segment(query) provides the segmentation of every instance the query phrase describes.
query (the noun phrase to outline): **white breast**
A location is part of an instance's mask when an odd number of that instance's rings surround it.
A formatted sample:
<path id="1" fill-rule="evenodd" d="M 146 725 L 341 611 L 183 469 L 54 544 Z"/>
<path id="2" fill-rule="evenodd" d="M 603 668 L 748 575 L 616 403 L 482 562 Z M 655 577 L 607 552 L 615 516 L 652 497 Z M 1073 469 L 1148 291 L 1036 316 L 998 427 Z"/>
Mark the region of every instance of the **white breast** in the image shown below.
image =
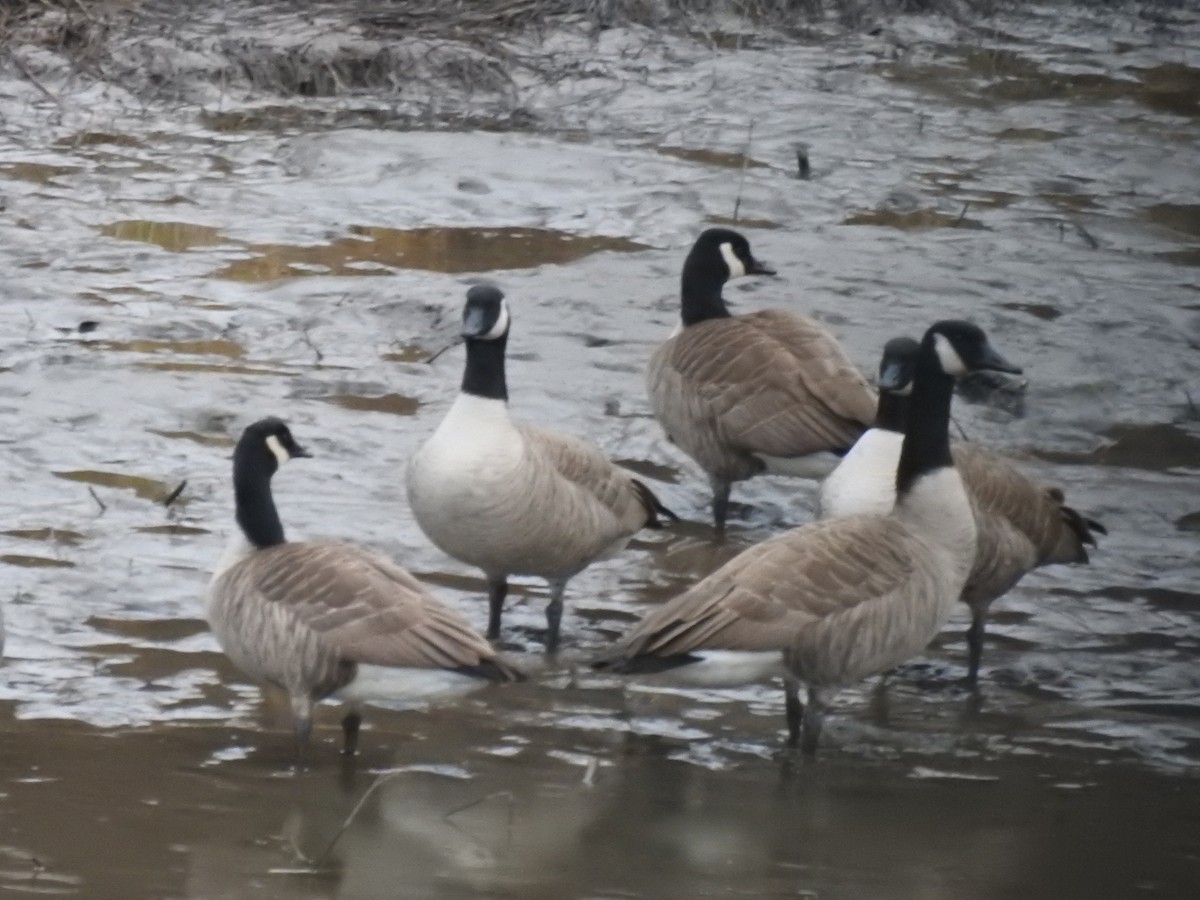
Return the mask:
<path id="1" fill-rule="evenodd" d="M 461 393 L 435 432 L 410 460 L 406 483 L 409 502 L 420 527 L 443 550 L 461 559 L 473 560 L 472 548 L 496 537 L 488 531 L 495 527 L 496 513 L 507 505 L 511 492 L 520 487 L 515 483 L 525 451 L 523 437 L 510 419 L 506 402 Z"/>
<path id="2" fill-rule="evenodd" d="M 957 598 L 974 563 L 976 552 L 976 526 L 972 508 L 959 472 L 952 466 L 939 469 L 919 477 L 896 507 L 895 515 L 911 529 L 947 553 L 952 580 L 958 583 L 952 598 Z"/>
<path id="3" fill-rule="evenodd" d="M 215 580 L 226 571 L 253 553 L 255 548 L 245 537 L 240 527 L 235 523 L 233 531 L 213 572 L 211 582 Z"/>
<path id="4" fill-rule="evenodd" d="M 895 485 L 897 468 L 904 436 L 894 431 L 873 428 L 863 434 L 821 486 L 819 494 L 819 518 L 842 518 L 852 515 L 886 515 L 893 509 L 896 495 Z"/>

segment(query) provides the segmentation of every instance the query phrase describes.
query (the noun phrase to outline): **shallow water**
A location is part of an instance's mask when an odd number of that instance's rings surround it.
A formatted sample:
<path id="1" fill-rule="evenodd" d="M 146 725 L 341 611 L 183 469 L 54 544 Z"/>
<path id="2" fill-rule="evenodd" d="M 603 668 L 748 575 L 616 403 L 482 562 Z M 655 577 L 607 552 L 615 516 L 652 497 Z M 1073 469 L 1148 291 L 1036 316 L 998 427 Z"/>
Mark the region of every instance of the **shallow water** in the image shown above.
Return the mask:
<path id="1" fill-rule="evenodd" d="M 1200 514 L 1200 286 L 1197 269 L 1200 31 L 1195 20 L 1163 33 L 1079 14 L 968 31 L 903 21 L 885 35 L 727 52 L 613 29 L 592 45 L 552 38 L 605 62 L 609 88 L 525 85 L 528 104 L 556 109 L 561 132 L 418 131 L 331 127 L 328 109 L 298 103 L 274 118 L 259 106 L 129 110 L 117 93 L 64 99 L 52 117 L 29 83 L 3 82 L 0 344 L 0 591 L 8 632 L 0 684 L 0 886 L 16 892 L 125 897 L 385 896 L 488 896 L 1188 897 L 1200 883 L 1195 777 L 1200 759 L 1200 559 L 1194 522 Z M 676 320 L 678 268 L 696 230 L 735 211 L 758 253 L 782 274 L 727 291 L 740 310 L 776 305 L 817 315 L 869 371 L 884 340 L 950 314 L 975 318 L 1030 379 L 1022 403 L 958 404 L 954 416 L 971 438 L 1005 449 L 1110 530 L 1088 566 L 1035 572 L 994 608 L 979 698 L 962 692 L 965 614 L 897 676 L 841 694 L 815 765 L 781 756 L 782 694 L 771 684 L 724 692 L 633 689 L 575 668 L 638 616 L 753 543 L 812 516 L 811 484 L 763 478 L 735 489 L 746 510 L 724 546 L 710 540 L 704 482 L 650 420 L 640 378 L 647 356 Z M 514 584 L 503 643 L 536 677 L 441 710 L 369 713 L 356 772 L 341 772 L 335 709 L 320 720 L 312 772 L 290 776 L 287 714 L 232 670 L 202 622 L 202 589 L 230 526 L 229 446 L 247 421 L 282 414 L 314 454 L 275 480 L 290 535 L 347 537 L 397 557 L 480 625 L 482 580 L 427 544 L 403 502 L 403 465 L 457 392 L 463 351 L 449 349 L 465 287 L 479 276 L 498 281 L 514 306 L 509 386 L 518 415 L 589 437 L 646 477 L 687 523 L 640 537 L 620 559 L 590 568 L 568 587 L 562 659 L 540 661 L 544 583 Z M 394 769 L 317 862 L 376 776 Z M 796 178 L 796 144 L 807 144 L 813 177 Z"/>

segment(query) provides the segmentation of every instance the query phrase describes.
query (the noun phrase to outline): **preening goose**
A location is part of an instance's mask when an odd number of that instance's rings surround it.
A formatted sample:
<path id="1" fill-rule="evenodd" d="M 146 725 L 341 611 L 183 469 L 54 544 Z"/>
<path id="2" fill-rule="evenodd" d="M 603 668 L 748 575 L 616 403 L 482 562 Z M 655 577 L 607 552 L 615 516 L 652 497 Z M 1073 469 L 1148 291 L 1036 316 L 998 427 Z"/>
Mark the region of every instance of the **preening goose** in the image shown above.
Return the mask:
<path id="1" fill-rule="evenodd" d="M 918 356 L 907 431 L 896 476 L 898 498 L 892 513 L 817 522 L 791 530 L 750 548 L 689 589 L 645 617 L 620 642 L 615 651 L 596 660 L 596 668 L 628 672 L 670 672 L 673 679 L 719 685 L 783 673 L 790 744 L 798 743 L 803 721 L 804 751 L 815 752 L 824 709 L 836 689 L 890 668 L 921 652 L 948 618 L 966 582 L 974 555 L 975 527 L 970 505 L 950 455 L 947 430 L 954 377 L 983 368 L 1019 372 L 993 350 L 982 331 L 970 323 L 942 320 L 927 330 Z M 799 700 L 800 682 L 808 685 L 807 708 Z"/>
<path id="2" fill-rule="evenodd" d="M 563 593 L 568 580 L 591 563 L 618 553 L 638 529 L 659 527 L 659 513 L 675 518 L 645 485 L 614 464 L 594 445 L 573 437 L 514 422 L 508 411 L 504 356 L 511 322 L 507 303 L 498 287 L 480 284 L 469 289 L 463 315 L 466 363 L 460 394 L 437 429 L 412 458 L 407 471 L 407 495 L 416 520 L 427 536 L 447 554 L 483 570 L 489 585 L 489 638 L 498 638 L 509 575 L 539 575 L 550 582 L 551 600 L 546 608 L 548 651 L 558 647 Z"/>
<path id="3" fill-rule="evenodd" d="M 981 657 L 987 612 L 991 604 L 1034 568 L 1055 563 L 1086 563 L 1089 558 L 1086 545 L 1096 546 L 1095 533 L 1106 534 L 1104 526 L 1066 505 L 1061 489 L 1035 483 L 998 455 L 971 443 L 954 443 L 951 452 L 973 506 L 977 532 L 975 561 L 960 599 L 972 610 L 972 623 L 967 633 L 969 657 L 968 684 L 976 684 Z M 918 346 L 912 339 L 898 338 L 886 344 L 879 376 L 880 396 L 875 426 L 864 434 L 820 488 L 820 517 L 833 518 L 862 514 L 887 515 L 895 501 L 895 473 L 909 411 L 910 394 Z"/>
<path id="4" fill-rule="evenodd" d="M 830 462 L 813 462 L 812 454 L 847 451 L 873 420 L 876 402 L 874 391 L 828 331 L 812 319 L 780 310 L 766 310 L 731 316 L 721 293 L 727 279 L 750 274 L 774 274 L 773 270 L 755 258 L 745 237 L 729 229 L 708 229 L 699 236 L 684 263 L 681 281 L 681 326 L 653 354 L 647 371 L 647 386 L 652 409 L 669 437 L 707 473 L 713 490 L 713 518 L 718 532 L 724 529 L 732 483 L 766 472 L 807 477 L 827 474 Z"/>
<path id="5" fill-rule="evenodd" d="M 271 492 L 271 478 L 283 462 L 308 455 L 281 419 L 267 418 L 247 426 L 234 451 L 233 475 L 238 529 L 212 577 L 207 593 L 207 619 L 230 661 L 253 679 L 283 687 L 291 701 L 298 760 L 302 760 L 310 733 L 313 705 L 329 697 L 351 703 L 343 722 L 345 753 L 355 753 L 361 719 L 356 703 L 366 700 L 424 701 L 464 693 L 492 681 L 514 681 L 521 677 L 464 619 L 435 600 L 408 571 L 381 557 L 341 542 L 287 542 Z"/>

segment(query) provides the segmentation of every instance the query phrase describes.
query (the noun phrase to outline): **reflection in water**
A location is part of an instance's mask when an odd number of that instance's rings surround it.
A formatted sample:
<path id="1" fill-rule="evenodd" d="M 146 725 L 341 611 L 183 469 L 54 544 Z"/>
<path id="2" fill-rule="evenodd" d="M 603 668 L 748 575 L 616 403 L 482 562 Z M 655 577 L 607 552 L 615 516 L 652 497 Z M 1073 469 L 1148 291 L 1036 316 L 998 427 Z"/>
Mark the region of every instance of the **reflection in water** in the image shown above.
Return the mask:
<path id="1" fill-rule="evenodd" d="M 966 215 L 967 207 L 958 214 L 952 214 L 934 209 L 897 210 L 884 208 L 854 213 L 846 217 L 841 224 L 847 225 L 871 225 L 891 227 L 904 230 L 949 227 L 979 230 L 986 227 L 982 222 Z"/>
<path id="2" fill-rule="evenodd" d="M 1105 443 L 1096 449 L 1086 453 L 1041 450 L 1035 451 L 1038 456 L 1050 461 L 1068 464 L 1086 464 L 1131 467 L 1160 471 L 1178 468 L 1200 469 L 1200 437 L 1178 426 L 1170 424 L 1117 424 L 1104 431 Z"/>
<path id="3" fill-rule="evenodd" d="M 380 227 L 352 226 L 351 235 L 322 245 L 255 244 L 247 247 L 258 255 L 231 263 L 216 274 L 220 277 L 243 281 L 266 281 L 315 273 L 341 275 L 386 274 L 390 267 L 420 269 L 454 274 L 531 267 L 555 263 L 566 263 L 600 251 L 632 252 L 644 247 L 626 238 L 572 235 L 568 233 L 534 228 L 425 228 L 402 230 Z"/>
<path id="4" fill-rule="evenodd" d="M 15 179 L 30 181 L 41 184 L 51 184 L 58 176 L 72 174 L 81 170 L 80 166 L 66 165 L 58 165 L 25 161 L 0 164 L 0 175 Z"/>
<path id="5" fill-rule="evenodd" d="M 58 471 L 51 473 L 56 477 L 89 485 L 130 490 L 134 491 L 138 497 L 155 502 L 165 499 L 173 487 L 162 481 L 142 476 L 111 472 L 88 470 L 74 470 L 72 471 Z"/>
<path id="6" fill-rule="evenodd" d="M 118 239 L 151 243 L 173 252 L 182 252 L 193 248 L 235 243 L 223 236 L 219 230 L 213 227 L 181 222 L 165 222 L 142 220 L 122 220 L 100 227 L 101 234 Z"/>
<path id="7" fill-rule="evenodd" d="M 266 281 L 308 275 L 388 275 L 391 269 L 421 269 L 440 272 L 478 272 L 502 269 L 524 269 L 554 263 L 568 263 L 601 251 L 632 252 L 647 248 L 627 238 L 607 238 L 601 235 L 579 235 L 542 228 L 415 228 L 407 230 L 352 225 L 350 235 L 324 244 L 244 244 L 254 256 L 235 260 L 216 273 L 216 277 L 242 281 Z M 220 229 L 183 222 L 159 222 L 127 220 L 104 225 L 100 230 L 111 238 L 145 242 L 176 252 L 223 244 L 243 244 L 222 236 Z"/>
<path id="8" fill-rule="evenodd" d="M 54 568 L 58 567 L 67 568 L 74 567 L 76 563 L 66 560 L 23 554 L 1 554 L 0 562 L 11 565 L 29 568 Z"/>
<path id="9" fill-rule="evenodd" d="M 224 339 L 202 340 L 166 340 L 136 339 L 124 341 L 106 340 L 89 342 L 83 346 L 104 350 L 144 353 L 153 353 L 162 352 L 195 355 L 217 355 L 240 359 L 246 351 L 234 341 Z"/>
<path id="10" fill-rule="evenodd" d="M 383 412 L 396 415 L 409 416 L 414 414 L 420 406 L 420 401 L 415 398 L 393 393 L 389 393 L 379 396 L 367 396 L 351 394 L 336 394 L 321 399 L 349 410 Z"/>
<path id="11" fill-rule="evenodd" d="M 885 900 L 917 896 L 931 900 L 1146 896 L 1185 897 L 1194 886 L 1198 867 L 1176 825 L 1193 814 L 1192 796 L 1161 775 L 1115 765 L 1091 768 L 1014 754 L 990 761 L 928 753 L 911 760 L 751 759 L 719 771 L 669 759 L 656 739 L 603 732 L 565 738 L 553 728 L 494 723 L 487 715 L 384 717 L 396 759 L 364 759 L 340 777 L 335 764 L 292 777 L 244 750 L 213 766 L 212 751 L 233 739 L 243 748 L 258 736 L 209 725 L 104 733 L 65 724 L 6 720 L 0 730 L 0 778 L 10 825 L 0 863 L 0 886 L 25 890 L 72 888 L 84 897 L 359 898 L 567 897 L 838 896 Z"/>
<path id="12" fill-rule="evenodd" d="M 1149 206 L 1144 211 L 1147 218 L 1154 223 L 1165 226 L 1190 237 L 1200 237 L 1200 204 L 1187 204 L 1163 203 Z"/>
<path id="13" fill-rule="evenodd" d="M 85 535 L 74 530 L 51 527 L 28 529 L 11 529 L 0 532 L 8 536 L 31 540 L 45 541 L 55 543 L 77 544 L 84 539 Z"/>
<path id="14" fill-rule="evenodd" d="M 219 245 L 241 245 L 255 255 L 232 261 L 214 274 L 218 277 L 239 281 L 260 282 L 309 275 L 387 275 L 391 268 L 420 269 L 454 274 L 563 264 L 603 251 L 634 252 L 646 246 L 622 237 L 581 235 L 541 228 L 515 227 L 505 228 L 435 227 L 404 230 L 370 226 L 351 226 L 349 235 L 324 244 L 300 245 L 238 242 L 225 237 L 217 228 L 187 223 L 125 220 L 103 226 L 100 233 L 120 239 L 152 243 L 174 252 Z"/>
<path id="15" fill-rule="evenodd" d="M 660 146 L 656 148 L 658 153 L 688 161 L 716 167 L 737 169 L 748 168 L 766 168 L 767 164 L 746 156 L 742 153 L 703 148 L 689 148 L 674 146 Z"/>

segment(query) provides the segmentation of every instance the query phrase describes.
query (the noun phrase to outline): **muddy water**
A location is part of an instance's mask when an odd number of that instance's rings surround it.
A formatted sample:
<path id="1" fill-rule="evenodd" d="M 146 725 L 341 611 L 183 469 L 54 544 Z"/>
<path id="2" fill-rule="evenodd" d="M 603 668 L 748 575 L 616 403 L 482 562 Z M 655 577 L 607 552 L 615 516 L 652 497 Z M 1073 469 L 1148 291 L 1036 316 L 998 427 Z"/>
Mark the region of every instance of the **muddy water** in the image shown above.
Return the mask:
<path id="1" fill-rule="evenodd" d="M 612 91 L 528 86 L 528 103 L 556 110 L 562 133 L 426 132 L 331 128 L 327 109 L 289 108 L 286 128 L 256 128 L 254 110 L 122 108 L 118 92 L 49 102 L 25 81 L 3 84 L 0 352 L 0 589 L 8 632 L 0 684 L 0 885 L 16 893 L 127 897 L 795 896 L 930 897 L 1193 896 L 1200 877 L 1195 797 L 1200 735 L 1197 518 L 1200 514 L 1200 289 L 1196 216 L 1199 38 L 1195 21 L 1163 31 L 1082 16 L 1070 23 L 1036 19 L 965 34 L 922 21 L 880 36 L 722 52 L 670 40 L 637 47 L 638 35 L 615 31 L 581 49 L 605 61 Z M 964 616 L 898 675 L 842 694 L 818 764 L 779 758 L 782 699 L 772 684 L 705 693 L 630 689 L 576 667 L 638 616 L 750 544 L 811 516 L 812 485 L 764 478 L 736 490 L 745 507 L 728 545 L 710 541 L 703 482 L 648 418 L 640 377 L 649 351 L 675 323 L 677 268 L 698 227 L 732 218 L 735 208 L 757 250 L 782 276 L 729 290 L 739 309 L 782 305 L 827 321 L 865 369 L 885 339 L 951 313 L 977 319 L 1030 377 L 1023 403 L 959 404 L 955 417 L 972 438 L 1006 449 L 1110 529 L 1091 566 L 1032 574 L 995 609 L 980 697 L 961 692 Z M 504 643 L 536 673 L 533 682 L 428 712 L 371 711 L 356 770 L 341 770 L 334 709 L 319 723 L 312 772 L 290 776 L 286 714 L 228 666 L 202 622 L 201 591 L 230 526 L 229 444 L 249 419 L 284 414 L 316 455 L 280 475 L 276 493 L 291 535 L 348 537 L 397 557 L 476 622 L 484 621 L 479 576 L 439 554 L 417 531 L 403 501 L 403 464 L 455 396 L 462 350 L 446 351 L 466 285 L 484 275 L 503 285 L 515 309 L 509 385 L 519 415 L 587 436 L 641 472 L 689 523 L 638 539 L 622 559 L 593 567 L 570 584 L 562 659 L 539 659 L 545 584 L 514 585 Z M 799 143 L 807 145 L 813 177 L 795 178 Z"/>

